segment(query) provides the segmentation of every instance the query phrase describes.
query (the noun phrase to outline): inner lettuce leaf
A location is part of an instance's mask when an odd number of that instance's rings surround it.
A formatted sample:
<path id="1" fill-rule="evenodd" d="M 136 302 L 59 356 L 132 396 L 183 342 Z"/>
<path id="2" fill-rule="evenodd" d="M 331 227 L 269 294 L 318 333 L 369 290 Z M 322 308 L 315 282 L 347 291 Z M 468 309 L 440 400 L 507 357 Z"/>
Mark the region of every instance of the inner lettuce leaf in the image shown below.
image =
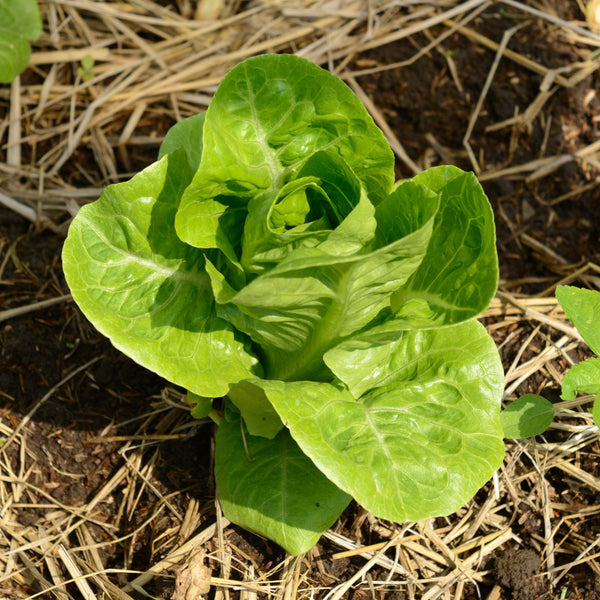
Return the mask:
<path id="1" fill-rule="evenodd" d="M 440 194 L 440 209 L 437 215 L 427 255 L 419 269 L 405 286 L 395 294 L 392 300 L 392 309 L 407 327 L 428 327 L 460 322 L 469 318 L 475 317 L 486 309 L 497 287 L 498 281 L 498 260 L 495 248 L 495 230 L 492 209 L 474 174 L 464 172 L 454 166 L 441 166 L 430 169 L 415 176 L 412 181 L 426 186 L 431 190 Z"/>
<path id="2" fill-rule="evenodd" d="M 504 373 L 494 343 L 476 319 L 487 307 L 497 288 L 498 272 L 493 215 L 487 199 L 474 175 L 449 166 L 435 167 L 394 185 L 394 159 L 388 143 L 360 102 L 343 82 L 305 59 L 288 55 L 266 55 L 246 60 L 226 74 L 205 113 L 182 120 L 169 131 L 159 151 L 159 160 L 128 181 L 107 187 L 98 200 L 82 208 L 73 221 L 63 251 L 64 272 L 75 301 L 96 328 L 132 359 L 187 390 L 195 416 L 220 422 L 216 438 L 216 484 L 224 512 L 229 519 L 271 539 L 295 555 L 308 550 L 353 498 L 380 517 L 399 521 L 448 514 L 467 502 L 498 468 L 504 454 L 499 416 Z"/>
<path id="3" fill-rule="evenodd" d="M 177 233 L 182 240 L 199 247 L 221 247 L 229 232 L 220 222 L 223 214 L 213 202 L 232 195 L 248 200 L 262 190 L 279 189 L 296 175 L 310 157 L 320 150 L 335 149 L 362 182 L 368 194 L 374 202 L 382 201 L 392 188 L 394 177 L 394 158 L 389 145 L 362 104 L 346 85 L 309 61 L 287 55 L 267 55 L 250 58 L 232 69 L 219 86 L 207 110 L 203 138 L 204 149 L 200 166 L 185 194 L 176 221 Z M 210 216 L 201 206 L 206 202 L 211 203 Z M 234 249 L 237 238 L 230 236 L 229 245 Z M 242 221 L 245 217 L 241 210 L 237 216 Z"/>

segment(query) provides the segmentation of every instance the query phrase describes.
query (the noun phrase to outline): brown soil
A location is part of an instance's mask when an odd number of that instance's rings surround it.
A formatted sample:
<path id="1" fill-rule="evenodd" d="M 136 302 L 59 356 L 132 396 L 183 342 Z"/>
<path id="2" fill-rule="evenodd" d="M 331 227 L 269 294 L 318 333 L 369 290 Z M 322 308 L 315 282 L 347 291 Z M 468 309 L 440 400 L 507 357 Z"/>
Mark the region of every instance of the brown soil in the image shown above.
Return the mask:
<path id="1" fill-rule="evenodd" d="M 5 447 L 1 475 L 8 487 L 16 477 L 26 482 L 12 498 L 0 498 L 0 553 L 11 549 L 2 542 L 3 502 L 12 504 L 20 523 L 42 534 L 56 524 L 56 507 L 72 507 L 73 518 L 88 518 L 89 540 L 74 529 L 70 537 L 74 547 L 98 543 L 103 568 L 143 572 L 158 562 L 178 543 L 176 532 L 194 502 L 194 533 L 216 522 L 211 465 L 211 425 L 192 423 L 176 390 L 160 394 L 169 384 L 120 354 L 90 326 L 74 304 L 66 302 L 0 323 L 0 421 L 15 431 L 31 410 L 35 411 L 21 429 L 26 442 Z M 478 581 L 464 580 L 458 597 L 524 600 L 559 598 L 600 600 L 600 572 L 595 561 L 570 568 L 555 586 L 553 576 L 545 576 L 545 541 L 550 526 L 557 549 L 553 569 L 577 560 L 589 541 L 600 537 L 600 509 L 584 519 L 570 519 L 576 508 L 599 507 L 600 490 L 557 468 L 545 473 L 545 492 L 554 509 L 548 515 L 533 501 L 532 462 L 518 447 L 512 456 L 520 456 L 508 471 L 515 477 L 497 505 L 498 518 L 505 516 L 519 536 L 480 560 Z M 521 174 L 487 179 L 483 183 L 495 210 L 503 290 L 531 296 L 545 291 L 584 263 L 600 264 L 600 173 L 584 160 L 573 160 L 535 180 L 527 181 Z M 411 66 L 358 77 L 358 82 L 375 103 L 410 156 L 421 165 L 449 163 L 473 169 L 462 142 L 469 119 L 494 60 L 494 53 L 456 33 Z M 487 128 L 526 110 L 539 93 L 543 77 L 503 57 L 470 139 L 482 172 L 526 163 L 538 158 L 576 152 L 600 138 L 600 75 L 597 71 L 573 87 L 559 86 L 529 127 L 508 126 L 494 131 Z M 64 237 L 50 228 L 34 226 L 8 209 L 0 206 L 0 311 L 69 293 L 61 273 L 60 252 Z M 520 54 L 556 69 L 585 59 L 583 48 L 559 35 L 546 23 L 533 19 L 515 33 L 509 47 Z M 304 584 L 316 590 L 314 598 L 323 598 L 338 581 L 346 581 L 366 563 L 362 557 L 333 558 L 340 546 L 325 538 L 299 568 Z M 228 542 L 247 563 L 233 565 L 234 578 L 243 579 L 250 565 L 259 574 L 281 568 L 286 555 L 274 545 L 234 526 L 227 527 Z M 354 69 L 407 60 L 447 28 L 439 27 L 355 56 Z M 352 504 L 334 530 L 365 546 L 385 539 L 392 525 L 374 521 Z M 475 20 L 478 32 L 500 43 L 504 30 L 524 22 L 523 14 L 491 6 Z M 534 328 L 521 322 L 493 330 L 508 369 Z M 380 586 L 371 594 L 368 584 L 349 591 L 346 598 L 418 599 L 420 588 Z M 13 580 L 0 570 L 0 598 L 27 598 L 41 590 L 29 574 Z M 93 159 L 85 145 L 60 174 L 72 185 L 100 184 L 104 176 L 92 168 L 84 175 L 73 165 Z M 525 382 L 516 392 L 541 391 L 552 400 L 559 400 L 559 384 L 544 371 Z M 173 570 L 143 586 L 146 592 L 160 598 L 170 598 L 174 588 Z M 592 476 L 600 477 L 597 441 L 579 454 L 578 466 Z M 581 18 L 576 2 L 559 3 L 560 17 L 569 21 Z M 129 471 L 106 496 L 98 497 L 127 462 Z M 138 152 L 134 162 L 147 164 L 154 159 L 155 147 Z M 369 572 L 370 581 L 385 581 L 389 571 L 379 565 Z M 473 506 L 482 507 L 494 491 L 491 485 L 480 492 Z M 219 539 L 213 538 L 203 546 L 208 554 L 219 551 Z M 533 345 L 518 359 L 523 363 L 541 349 Z M 559 430 L 548 434 L 550 443 L 570 437 Z M 223 576 L 223 564 L 210 562 L 214 576 Z M 409 177 L 412 172 L 399 160 L 398 176 Z M 165 117 L 153 129 L 163 131 L 171 124 Z M 114 580 L 123 585 L 134 577 L 124 573 Z M 74 599 L 83 596 L 71 583 L 67 588 Z M 556 341 L 561 335 L 546 328 L 544 335 Z M 41 561 L 37 566 L 49 580 L 48 565 Z M 442 527 L 457 520 L 451 517 L 435 524 Z M 563 370 L 569 365 L 560 357 L 555 365 Z M 128 590 L 132 598 L 143 598 L 139 592 Z M 95 501 L 89 516 L 84 509 Z M 119 173 L 128 170 L 118 162 Z M 233 589 L 231 598 L 242 597 Z"/>

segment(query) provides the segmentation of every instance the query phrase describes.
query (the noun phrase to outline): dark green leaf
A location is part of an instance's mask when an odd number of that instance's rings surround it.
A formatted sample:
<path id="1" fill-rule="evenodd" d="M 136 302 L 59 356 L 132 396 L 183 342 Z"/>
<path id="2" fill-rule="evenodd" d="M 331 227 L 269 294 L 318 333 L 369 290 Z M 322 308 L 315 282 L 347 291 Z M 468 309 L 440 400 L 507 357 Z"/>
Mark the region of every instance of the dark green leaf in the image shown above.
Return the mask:
<path id="1" fill-rule="evenodd" d="M 517 439 L 531 437 L 541 434 L 548 428 L 552 421 L 554 416 L 554 408 L 551 402 L 541 396 L 534 394 L 526 394 L 511 402 L 503 411 L 500 416 L 504 437 Z"/>
<path id="2" fill-rule="evenodd" d="M 228 519 L 277 543 L 290 553 L 296 555 L 308 551 L 334 522 L 350 501 L 350 497 L 328 480 L 302 452 L 286 430 L 281 431 L 274 439 L 252 436 L 246 431 L 242 432 L 241 420 L 233 415 L 223 419 L 217 431 L 215 459 L 215 477 L 219 499 L 225 515 Z"/>

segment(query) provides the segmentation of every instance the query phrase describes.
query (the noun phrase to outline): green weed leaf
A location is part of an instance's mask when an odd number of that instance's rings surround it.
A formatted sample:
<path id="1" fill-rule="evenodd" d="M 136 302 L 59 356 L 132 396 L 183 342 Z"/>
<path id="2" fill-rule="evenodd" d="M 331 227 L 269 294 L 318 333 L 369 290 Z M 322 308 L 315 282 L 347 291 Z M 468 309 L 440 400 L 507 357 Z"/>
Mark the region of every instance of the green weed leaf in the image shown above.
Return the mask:
<path id="1" fill-rule="evenodd" d="M 11 83 L 15 77 L 25 70 L 29 62 L 31 51 L 28 40 L 38 39 L 42 31 L 42 24 L 36 0 L 0 0 L 0 83 Z"/>
<path id="2" fill-rule="evenodd" d="M 591 358 L 574 365 L 573 365 L 565 375 L 563 379 L 561 399 L 566 400 L 571 400 L 575 398 L 578 392 L 592 394 L 596 394 L 600 393 L 600 358 Z"/>
<path id="3" fill-rule="evenodd" d="M 594 354 L 600 357 L 600 292 L 571 286 L 557 286 L 556 292 L 556 296 L 567 317 L 570 319 Z"/>
<path id="4" fill-rule="evenodd" d="M 552 421 L 554 416 L 554 408 L 551 402 L 541 396 L 534 394 L 526 394 L 511 402 L 502 412 L 500 416 L 504 437 L 515 439 L 532 437 L 541 434 L 548 428 Z"/>

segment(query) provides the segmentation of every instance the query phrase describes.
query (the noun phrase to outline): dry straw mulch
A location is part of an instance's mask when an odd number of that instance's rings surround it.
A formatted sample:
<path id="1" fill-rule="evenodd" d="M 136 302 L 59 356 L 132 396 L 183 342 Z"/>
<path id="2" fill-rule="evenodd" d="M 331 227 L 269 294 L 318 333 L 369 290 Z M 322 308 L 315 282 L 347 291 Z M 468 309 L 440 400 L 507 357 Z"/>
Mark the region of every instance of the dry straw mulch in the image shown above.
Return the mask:
<path id="1" fill-rule="evenodd" d="M 524 391 L 555 392 L 557 419 L 546 436 L 509 443 L 505 465 L 477 498 L 449 518 L 399 525 L 380 521 L 357 509 L 324 536 L 328 555 L 315 550 L 301 557 L 262 562 L 238 544 L 220 510 L 210 512 L 183 489 L 167 497 L 155 483 L 159 446 L 167 440 L 186 438 L 192 428 L 181 393 L 168 387 L 140 416 L 136 432 L 124 436 L 102 431 L 91 443 L 113 444 L 120 465 L 85 504 L 58 502 L 31 474 L 51 471 L 28 446 L 30 427 L 39 408 L 69 380 L 92 366 L 87 362 L 50 388 L 16 427 L 0 421 L 0 598 L 70 598 L 130 600 L 143 597 L 143 590 L 167 590 L 177 577 L 176 597 L 188 600 L 206 595 L 217 598 L 417 598 L 425 600 L 475 597 L 481 588 L 489 600 L 501 598 L 508 583 L 496 573 L 504 555 L 516 562 L 524 560 L 519 551 L 537 551 L 538 564 L 513 586 L 514 598 L 534 598 L 537 590 L 554 590 L 556 597 L 575 598 L 595 578 L 600 579 L 599 517 L 600 473 L 598 454 L 600 435 L 591 418 L 589 396 L 562 403 L 556 396 L 564 370 L 586 350 L 550 294 L 558 282 L 575 282 L 600 289 L 600 267 L 591 260 L 572 265 L 539 240 L 519 233 L 520 243 L 532 249 L 556 273 L 544 293 L 530 299 L 501 290 L 484 318 L 506 361 L 507 401 Z M 575 163 L 587 172 L 587 189 L 597 189 L 600 176 L 600 139 L 591 140 L 569 153 L 548 155 L 542 147 L 535 158 L 525 163 L 484 164 L 470 141 L 501 61 L 510 61 L 526 72 L 543 76 L 538 95 L 526 108 L 492 127 L 520 132 L 533 126 L 557 91 L 587 81 L 599 67 L 600 38 L 584 20 L 564 20 L 545 2 L 492 1 L 278 0 L 190 2 L 43 0 L 44 34 L 34 45 L 30 69 L 0 91 L 0 111 L 6 111 L 0 126 L 0 204 L 30 221 L 36 228 L 62 235 L 81 203 L 97 198 L 103 186 L 126 179 L 150 161 L 171 123 L 205 108 L 223 74 L 244 58 L 266 52 L 294 52 L 328 68 L 351 85 L 387 136 L 402 168 L 409 173 L 423 169 L 426 156 L 411 156 L 387 122 L 385 111 L 364 92 L 360 76 L 410 66 L 443 49 L 444 40 L 457 34 L 495 58 L 462 130 L 464 154 L 482 181 L 506 179 L 530 182 L 549 177 L 566 163 Z M 531 21 L 541 22 L 550 39 L 571 46 L 579 59 L 558 68 L 510 49 L 511 39 Z M 150 568 L 140 573 L 131 568 L 135 545 L 153 521 L 166 513 L 169 517 L 150 551 Z M 477 30 L 477 17 L 492 8 L 510 13 L 520 24 L 506 30 L 498 43 Z M 365 52 L 404 40 L 415 48 L 412 58 L 387 65 L 361 59 Z M 145 491 L 154 499 L 150 518 L 134 531 L 122 536 L 117 525 L 124 516 L 133 514 Z M 0 310 L 1 323 L 71 300 L 65 294 Z M 105 558 L 113 547 L 123 548 L 124 565 L 107 568 Z M 113 524 L 100 519 L 99 506 L 115 502 Z M 449 72 L 460 90 L 461 77 L 449 53 L 445 53 Z M 10 253 L 0 245 L 0 284 Z M 431 150 L 443 157 L 446 151 L 430 133 Z M 95 59 L 88 73 L 79 64 L 87 54 Z M 366 528 L 380 541 L 373 545 L 364 536 Z"/>

